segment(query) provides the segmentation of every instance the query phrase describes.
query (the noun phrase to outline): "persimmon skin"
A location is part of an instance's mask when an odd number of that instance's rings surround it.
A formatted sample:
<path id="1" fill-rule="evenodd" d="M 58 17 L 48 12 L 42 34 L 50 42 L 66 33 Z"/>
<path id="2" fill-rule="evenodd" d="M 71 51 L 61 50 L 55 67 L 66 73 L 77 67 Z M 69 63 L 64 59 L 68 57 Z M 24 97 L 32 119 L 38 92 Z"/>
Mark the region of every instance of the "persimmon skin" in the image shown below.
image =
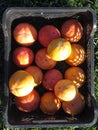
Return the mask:
<path id="1" fill-rule="evenodd" d="M 34 84 L 35 86 L 34 81 L 34 80 L 31 74 L 30 74 L 24 70 L 18 70 L 12 74 L 9 79 L 9 89 L 11 93 L 15 96 L 20 97 L 28 95 L 34 88 Z"/>
<path id="2" fill-rule="evenodd" d="M 65 113 L 67 113 L 73 116 L 76 115 L 78 115 L 84 110 L 85 106 L 85 101 L 84 96 L 80 93 L 78 91 L 78 94 L 76 96 L 73 100 L 68 102 L 64 101 L 62 103 L 62 107 Z"/>
<path id="3" fill-rule="evenodd" d="M 46 89 L 52 91 L 54 91 L 54 87 L 57 82 L 62 79 L 63 79 L 63 75 L 62 74 L 59 70 L 55 69 L 50 69 L 52 70 L 49 70 L 44 74 L 42 83 L 45 88 Z"/>
<path id="4" fill-rule="evenodd" d="M 29 49 L 31 48 L 23 47 L 20 47 L 16 48 L 13 52 L 13 58 L 12 58 L 14 63 L 19 67 L 26 67 L 30 65 L 31 65 L 34 60 L 34 54 L 33 50 Z"/>
<path id="5" fill-rule="evenodd" d="M 70 56 L 64 61 L 66 62 L 71 66 L 79 66 L 80 65 L 85 61 L 86 57 L 86 52 L 84 48 L 83 49 L 82 45 L 74 43 L 71 45 L 72 49 Z"/>
<path id="6" fill-rule="evenodd" d="M 29 112 L 34 111 L 39 107 L 40 99 L 39 93 L 35 90 L 32 91 L 32 92 L 25 96 L 21 97 L 15 97 L 15 102 L 16 106 L 20 111 L 25 112 Z"/>
<path id="7" fill-rule="evenodd" d="M 14 29 L 13 34 L 14 38 L 17 42 L 19 45 L 24 46 L 30 46 L 34 44 L 34 43 L 37 39 L 37 32 L 36 28 L 32 25 L 28 23 L 19 23 Z"/>
<path id="8" fill-rule="evenodd" d="M 82 68 L 78 67 L 70 67 L 65 71 L 64 76 L 65 79 L 69 79 L 69 80 L 73 81 L 73 82 L 77 87 L 78 88 L 82 87 L 85 81 L 86 77 L 86 76 Z"/>
<path id="9" fill-rule="evenodd" d="M 52 40 L 56 39 L 57 38 L 61 37 L 60 31 L 54 26 L 52 25 L 44 25 L 39 31 L 38 35 L 38 39 L 40 44 L 45 47 L 49 47 L 48 46 Z"/>
<path id="10" fill-rule="evenodd" d="M 71 52 L 71 43 L 65 39 L 63 38 L 60 38 L 52 40 L 50 44 L 48 45 L 47 49 L 47 53 L 50 58 L 56 61 L 61 61 L 65 60 L 70 56 Z"/>
<path id="11" fill-rule="evenodd" d="M 61 79 L 63 80 L 59 80 L 54 87 L 54 92 L 57 97 L 58 98 L 62 101 L 69 101 L 73 100 L 78 92 L 78 89 L 77 88 L 71 80 L 67 79 Z"/>
<path id="12" fill-rule="evenodd" d="M 50 115 L 54 115 L 60 108 L 61 107 L 61 103 L 59 99 L 57 98 L 53 92 L 47 92 L 43 94 L 41 98 L 40 107 L 41 111 L 46 114 Z"/>
<path id="13" fill-rule="evenodd" d="M 67 40 L 73 43 L 77 42 L 82 38 L 83 34 L 83 28 L 80 22 L 74 19 L 70 19 L 66 21 L 62 24 L 61 31 L 62 36 Z"/>
<path id="14" fill-rule="evenodd" d="M 24 70 L 28 72 L 33 76 L 35 84 L 34 87 L 35 87 L 41 84 L 43 79 L 43 73 L 41 69 L 37 66 L 31 65 L 33 66 L 29 66 Z"/>
<path id="15" fill-rule="evenodd" d="M 44 70 L 46 70 L 54 68 L 57 62 L 53 60 L 47 55 L 47 51 L 46 48 L 41 48 L 43 49 L 38 50 L 36 54 L 35 55 L 35 62 L 37 65 L 39 67 Z"/>

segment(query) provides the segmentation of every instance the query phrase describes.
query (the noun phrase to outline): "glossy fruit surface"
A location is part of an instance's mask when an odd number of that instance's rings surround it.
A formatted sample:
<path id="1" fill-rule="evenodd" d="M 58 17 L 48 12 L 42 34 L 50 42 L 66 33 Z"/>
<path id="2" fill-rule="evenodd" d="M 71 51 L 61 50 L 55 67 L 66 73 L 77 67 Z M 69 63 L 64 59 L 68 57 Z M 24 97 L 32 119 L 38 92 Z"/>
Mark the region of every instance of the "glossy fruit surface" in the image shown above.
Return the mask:
<path id="1" fill-rule="evenodd" d="M 26 67 L 32 64 L 32 63 L 34 59 L 34 55 L 33 51 L 29 48 L 25 47 L 20 47 L 16 48 L 13 52 L 13 61 L 17 66 L 22 67 Z"/>
<path id="2" fill-rule="evenodd" d="M 72 66 L 77 66 L 81 64 L 85 61 L 86 57 L 86 53 L 84 47 L 83 49 L 82 45 L 76 44 L 72 44 L 72 50 L 70 55 L 66 60 L 67 63 Z"/>
<path id="3" fill-rule="evenodd" d="M 19 23 L 15 28 L 13 32 L 14 39 L 18 42 L 17 43 L 23 46 L 29 46 L 33 44 L 34 44 L 34 43 L 37 39 L 37 32 L 36 28 L 32 25 L 28 23 Z"/>
<path id="4" fill-rule="evenodd" d="M 34 80 L 32 76 L 32 75 L 27 72 L 23 70 L 19 70 L 15 72 L 10 76 L 9 81 L 9 88 L 11 93 L 16 96 L 20 97 L 24 96 L 28 94 L 33 90 L 34 86 Z"/>
<path id="5" fill-rule="evenodd" d="M 73 81 L 73 82 L 77 87 L 78 88 L 82 87 L 83 83 L 84 84 L 86 77 L 86 76 L 82 68 L 78 67 L 71 67 L 69 68 L 65 71 L 64 76 L 65 79 L 69 79 L 69 80 Z"/>
<path id="6" fill-rule="evenodd" d="M 43 77 L 43 73 L 41 69 L 38 67 L 33 65 L 28 67 L 24 70 L 28 72 L 33 76 L 35 85 L 33 86 L 37 86 L 41 84 L 42 82 Z"/>
<path id="7" fill-rule="evenodd" d="M 49 70 L 44 74 L 43 81 L 42 83 L 44 87 L 48 90 L 52 90 L 53 92 L 55 84 L 60 80 L 63 79 L 63 75 L 62 74 L 59 70 L 55 69 L 50 69 L 52 70 Z"/>
<path id="8" fill-rule="evenodd" d="M 32 91 L 32 92 L 25 96 L 21 97 L 15 97 L 15 103 L 17 107 L 20 111 L 27 112 L 35 111 L 38 107 L 40 102 L 40 97 L 37 91 L 35 90 Z"/>
<path id="9" fill-rule="evenodd" d="M 52 59 L 56 61 L 61 61 L 66 59 L 70 56 L 71 52 L 71 46 L 70 42 L 66 40 L 63 38 L 60 38 L 53 40 L 49 45 L 47 49 L 47 53 L 51 58 Z"/>
<path id="10" fill-rule="evenodd" d="M 57 97 L 62 101 L 70 101 L 74 99 L 78 91 L 77 87 L 76 87 L 72 81 L 67 79 L 61 79 L 63 80 L 59 80 L 54 87 L 54 92 Z"/>
<path id="11" fill-rule="evenodd" d="M 44 45 L 42 46 L 47 47 L 50 43 L 51 41 L 57 38 L 61 37 L 60 31 L 54 26 L 52 25 L 46 25 L 42 27 L 39 31 L 38 35 L 38 39 L 41 45 Z"/>
<path id="12" fill-rule="evenodd" d="M 76 97 L 71 101 L 67 102 L 62 102 L 62 107 L 65 112 L 71 115 L 77 115 L 81 113 L 84 109 L 85 105 L 85 101 L 84 96 L 80 93 L 78 93 Z"/>
<path id="13" fill-rule="evenodd" d="M 47 52 L 46 48 L 44 48 L 40 49 L 36 54 L 35 57 L 35 61 L 37 65 L 38 66 L 42 69 L 44 70 L 51 69 L 56 65 L 56 61 L 52 60 L 47 54 Z"/>
<path id="14" fill-rule="evenodd" d="M 60 108 L 61 107 L 61 103 L 59 99 L 57 98 L 53 92 L 46 92 L 43 96 L 42 94 L 40 105 L 40 109 L 41 109 L 43 113 L 50 115 L 52 115 L 56 113 Z"/>
<path id="15" fill-rule="evenodd" d="M 81 38 L 83 34 L 83 28 L 80 22 L 74 19 L 70 19 L 66 21 L 65 21 L 62 26 L 61 29 L 61 33 L 63 37 L 67 40 L 71 42 L 78 42 Z"/>

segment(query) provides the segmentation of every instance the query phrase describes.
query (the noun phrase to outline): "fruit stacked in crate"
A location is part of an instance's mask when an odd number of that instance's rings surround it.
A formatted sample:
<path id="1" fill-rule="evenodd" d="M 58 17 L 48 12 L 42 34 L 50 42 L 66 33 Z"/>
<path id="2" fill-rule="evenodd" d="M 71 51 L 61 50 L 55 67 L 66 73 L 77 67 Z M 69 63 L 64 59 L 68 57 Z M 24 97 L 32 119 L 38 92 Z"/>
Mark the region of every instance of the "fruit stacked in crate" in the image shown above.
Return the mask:
<path id="1" fill-rule="evenodd" d="M 86 76 L 84 70 L 79 65 L 83 64 L 86 58 L 86 52 L 82 45 L 79 44 L 79 42 L 83 36 L 83 29 L 82 25 L 78 20 L 74 19 L 69 19 L 62 23 L 61 29 L 51 24 L 48 24 L 43 26 L 38 30 L 35 28 L 33 24 L 30 24 L 26 22 L 19 23 L 14 29 L 13 34 L 13 36 L 18 46 L 13 50 L 12 57 L 11 57 L 13 62 L 18 68 L 9 78 L 9 89 L 12 94 L 14 97 L 15 104 L 17 108 L 20 111 L 25 112 L 29 112 L 36 111 L 37 109 L 41 110 L 44 114 L 52 115 L 59 111 L 61 109 L 66 113 L 72 115 L 77 115 L 81 113 L 85 107 L 85 98 L 83 94 L 78 90 L 83 87 L 83 85 L 86 80 Z M 35 44 L 41 46 L 37 51 L 33 48 L 32 48 Z M 61 72 L 60 69 L 67 65 L 68 67 Z M 41 87 L 41 91 L 44 91 L 41 94 L 38 90 L 39 87 Z M 58 66 L 59 64 L 60 68 Z"/>

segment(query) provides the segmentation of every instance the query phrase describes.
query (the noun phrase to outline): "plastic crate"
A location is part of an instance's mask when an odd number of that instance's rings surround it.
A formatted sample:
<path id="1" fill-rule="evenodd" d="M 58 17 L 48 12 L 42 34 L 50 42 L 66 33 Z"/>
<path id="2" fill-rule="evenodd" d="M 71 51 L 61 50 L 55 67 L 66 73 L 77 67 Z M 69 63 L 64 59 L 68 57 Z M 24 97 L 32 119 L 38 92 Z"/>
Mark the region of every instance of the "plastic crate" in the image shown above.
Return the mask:
<path id="1" fill-rule="evenodd" d="M 94 98 L 94 49 L 93 45 L 94 35 L 96 28 L 96 15 L 94 11 L 90 8 L 85 8 L 87 7 L 81 8 L 74 7 L 72 8 L 48 8 L 50 7 L 44 8 L 23 8 L 13 7 L 15 8 L 10 8 L 6 9 L 3 15 L 2 23 L 5 39 L 5 51 L 4 60 L 5 64 L 4 69 L 5 73 L 4 74 L 4 94 L 5 98 L 3 114 L 4 120 L 4 122 L 7 127 L 14 128 L 20 128 L 25 127 L 23 128 L 48 127 L 62 127 L 75 126 L 80 127 L 87 126 L 91 126 L 96 123 L 97 119 L 96 104 Z M 80 44 L 86 49 L 87 57 L 84 63 L 80 65 L 86 73 L 86 81 L 82 88 L 81 87 L 79 91 L 83 94 L 85 98 L 86 104 L 84 111 L 80 114 L 76 116 L 72 116 L 67 114 L 62 111 L 62 109 L 54 115 L 46 115 L 42 113 L 39 109 L 33 112 L 28 113 L 20 112 L 16 107 L 13 99 L 13 95 L 9 92 L 8 85 L 9 76 L 19 68 L 14 65 L 11 59 L 11 55 L 13 50 L 17 47 L 19 46 L 14 39 L 12 33 L 15 26 L 19 23 L 23 21 L 23 22 L 27 22 L 33 24 L 36 28 L 38 31 L 43 25 L 50 24 L 55 25 L 59 30 L 63 22 L 70 18 L 78 19 L 81 23 L 83 27 L 84 31 L 83 32 L 83 37 L 79 42 L 78 44 Z M 63 63 L 57 64 L 56 68 L 57 68 L 63 73 L 66 68 L 68 65 L 64 66 L 63 65 Z M 39 45 L 35 43 L 31 48 L 36 52 L 40 47 Z M 41 95 L 44 91 L 41 86 L 37 88 Z M 62 64 L 63 68 L 61 65 Z"/>

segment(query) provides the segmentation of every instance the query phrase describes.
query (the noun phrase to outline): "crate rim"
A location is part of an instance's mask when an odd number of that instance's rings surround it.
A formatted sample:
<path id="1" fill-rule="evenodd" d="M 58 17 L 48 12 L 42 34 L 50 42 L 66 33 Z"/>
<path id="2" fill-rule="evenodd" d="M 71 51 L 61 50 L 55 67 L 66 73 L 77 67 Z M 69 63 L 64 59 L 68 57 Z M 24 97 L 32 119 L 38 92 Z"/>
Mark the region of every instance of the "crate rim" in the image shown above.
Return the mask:
<path id="1" fill-rule="evenodd" d="M 22 10 L 20 11 L 26 11 L 24 10 L 28 11 L 26 10 L 31 11 L 29 10 L 35 11 L 40 10 L 40 12 L 44 11 L 48 11 L 46 12 L 51 11 L 62 11 L 66 10 L 66 11 L 70 10 L 74 11 L 78 13 L 80 11 L 85 12 L 86 11 L 90 11 L 92 13 L 93 19 L 93 28 L 91 32 L 91 36 L 94 37 L 94 34 L 96 30 L 97 23 L 96 12 L 94 11 L 95 10 L 90 7 L 19 7 L 15 6 L 17 7 L 9 7 L 4 10 L 2 18 L 2 27 L 4 32 L 6 33 L 8 32 L 5 32 L 6 24 L 6 20 L 8 13 L 10 13 L 12 11 L 18 10 L 18 11 Z"/>

